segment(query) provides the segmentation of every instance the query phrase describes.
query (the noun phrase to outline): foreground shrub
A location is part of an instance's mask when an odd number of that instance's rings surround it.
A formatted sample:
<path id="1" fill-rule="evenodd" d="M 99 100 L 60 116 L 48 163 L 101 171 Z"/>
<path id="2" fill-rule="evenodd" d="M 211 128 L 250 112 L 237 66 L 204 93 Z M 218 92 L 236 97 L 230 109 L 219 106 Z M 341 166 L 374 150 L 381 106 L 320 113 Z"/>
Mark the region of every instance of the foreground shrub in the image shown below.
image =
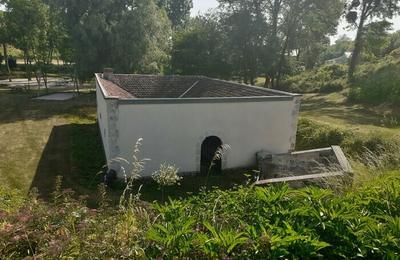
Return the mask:
<path id="1" fill-rule="evenodd" d="M 33 257 L 38 258 L 80 258 L 84 259 L 109 258 L 156 258 L 160 259 L 185 258 L 255 259 L 302 258 L 370 258 L 379 259 L 400 257 L 400 176 L 395 174 L 382 175 L 368 183 L 341 194 L 337 194 L 333 191 L 313 187 L 297 190 L 285 186 L 257 187 L 239 187 L 230 191 L 214 190 L 202 192 L 185 200 L 172 200 L 166 204 L 153 203 L 150 207 L 137 200 L 131 201 L 123 207 L 115 208 L 109 206 L 104 195 L 104 186 L 100 188 L 102 200 L 98 209 L 90 209 L 85 206 L 84 198 L 77 200 L 73 199 L 71 190 L 60 191 L 58 186 L 52 202 L 42 202 L 32 193 L 18 208 L 11 211 L 0 210 L 0 259 Z M 3 191 L 0 198 L 13 198 L 14 194 Z"/>
<path id="2" fill-rule="evenodd" d="M 73 194 L 72 190 L 56 190 L 53 202 L 46 203 L 38 199 L 34 192 L 29 196 L 18 210 L 10 212 L 0 211 L 0 259 L 13 258 L 24 258 L 28 256 L 47 259 L 64 258 L 80 258 L 84 259 L 117 257 L 118 258 L 133 258 L 143 256 L 143 251 L 139 246 L 142 229 L 136 213 L 131 211 L 115 211 L 111 208 L 103 207 L 96 209 L 90 209 L 85 206 L 85 197 L 78 200 L 72 198 Z M 0 198 L 11 194 L 1 193 Z"/>
<path id="3" fill-rule="evenodd" d="M 171 258 L 175 256 L 204 257 L 261 259 L 326 257 L 331 258 L 355 258 L 360 257 L 371 258 L 398 257 L 400 247 L 398 233 L 398 225 L 400 210 L 400 176 L 389 176 L 378 182 L 372 182 L 354 191 L 339 196 L 332 191 L 315 188 L 296 190 L 291 189 L 286 186 L 278 186 L 267 188 L 238 188 L 234 191 L 227 191 L 216 190 L 200 194 L 185 201 L 172 201 L 166 205 L 156 205 L 155 210 L 160 217 L 148 233 L 148 237 L 153 243 L 146 250 L 148 256 Z"/>

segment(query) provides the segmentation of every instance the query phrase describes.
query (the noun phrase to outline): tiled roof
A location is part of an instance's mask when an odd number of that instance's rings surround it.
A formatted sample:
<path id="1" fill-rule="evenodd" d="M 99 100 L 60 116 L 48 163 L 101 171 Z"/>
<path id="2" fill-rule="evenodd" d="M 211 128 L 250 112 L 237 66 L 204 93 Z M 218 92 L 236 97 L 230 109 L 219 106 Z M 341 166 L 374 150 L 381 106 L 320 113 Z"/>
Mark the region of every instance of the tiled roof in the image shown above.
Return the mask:
<path id="1" fill-rule="evenodd" d="M 105 91 L 106 91 L 108 96 L 124 98 L 133 98 L 134 96 L 132 94 L 121 88 L 117 85 L 110 81 L 102 78 L 103 77 L 98 77 L 99 82 L 103 87 Z"/>
<path id="2" fill-rule="evenodd" d="M 122 98 L 196 98 L 219 97 L 247 97 L 285 95 L 285 93 L 277 93 L 267 89 L 259 88 L 237 83 L 219 80 L 201 76 L 167 76 L 145 75 L 112 74 L 108 80 L 105 80 L 101 74 L 97 74 L 98 78 L 108 94 L 110 96 Z"/>
<path id="3" fill-rule="evenodd" d="M 261 88 L 256 88 L 237 83 L 218 80 L 208 78 L 204 78 L 195 86 L 184 95 L 183 98 L 190 98 L 213 97 L 240 97 L 263 96 L 271 96 L 272 94 Z"/>
<path id="4" fill-rule="evenodd" d="M 184 76 L 164 76 L 142 75 L 120 75 L 116 74 L 118 75 L 114 75 L 114 82 L 122 88 L 132 94 L 138 98 L 176 98 L 180 97 L 183 93 L 195 83 L 200 79 L 196 77 Z"/>

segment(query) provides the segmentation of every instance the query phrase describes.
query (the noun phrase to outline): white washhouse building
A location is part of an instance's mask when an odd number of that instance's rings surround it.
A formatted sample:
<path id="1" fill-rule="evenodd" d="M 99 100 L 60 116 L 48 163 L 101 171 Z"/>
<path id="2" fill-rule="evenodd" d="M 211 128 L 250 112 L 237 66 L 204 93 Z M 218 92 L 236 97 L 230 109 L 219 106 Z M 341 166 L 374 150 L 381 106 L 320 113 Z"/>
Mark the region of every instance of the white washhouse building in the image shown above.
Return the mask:
<path id="1" fill-rule="evenodd" d="M 219 170 L 252 167 L 256 165 L 256 152 L 263 151 L 278 154 L 290 152 L 295 148 L 297 125 L 300 103 L 300 95 L 214 79 L 202 76 L 166 76 L 113 74 L 112 69 L 105 69 L 103 73 L 96 74 L 97 103 L 98 120 L 105 153 L 109 168 L 114 170 L 121 176 L 121 166 L 129 173 L 129 166 L 112 163 L 113 158 L 123 158 L 128 160 L 132 157 L 134 145 L 139 138 L 143 139 L 140 153 L 141 157 L 151 159 L 142 173 L 142 177 L 148 177 L 164 163 L 175 165 L 181 173 L 204 173 L 208 168 L 217 148 L 224 144 L 230 147 L 224 154 L 221 160 L 216 162 L 213 170 Z"/>

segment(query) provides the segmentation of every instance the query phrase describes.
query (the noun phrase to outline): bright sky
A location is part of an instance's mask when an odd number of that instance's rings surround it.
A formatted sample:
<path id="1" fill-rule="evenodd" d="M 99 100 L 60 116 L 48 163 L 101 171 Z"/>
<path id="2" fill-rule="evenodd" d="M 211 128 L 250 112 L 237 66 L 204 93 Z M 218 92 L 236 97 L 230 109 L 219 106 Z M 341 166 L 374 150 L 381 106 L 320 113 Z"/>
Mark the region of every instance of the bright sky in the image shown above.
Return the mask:
<path id="1" fill-rule="evenodd" d="M 192 10 L 192 15 L 194 16 L 198 14 L 199 12 L 201 13 L 205 12 L 209 9 L 211 8 L 215 8 L 219 5 L 218 4 L 217 0 L 193 0 L 194 7 Z M 344 34 L 352 38 L 354 38 L 356 33 L 353 31 L 346 29 L 347 24 L 344 20 L 339 26 L 337 35 L 333 37 L 331 37 L 331 41 L 335 41 L 338 37 Z M 393 24 L 393 31 L 395 31 L 400 30 L 400 16 L 399 16 L 392 20 Z"/>

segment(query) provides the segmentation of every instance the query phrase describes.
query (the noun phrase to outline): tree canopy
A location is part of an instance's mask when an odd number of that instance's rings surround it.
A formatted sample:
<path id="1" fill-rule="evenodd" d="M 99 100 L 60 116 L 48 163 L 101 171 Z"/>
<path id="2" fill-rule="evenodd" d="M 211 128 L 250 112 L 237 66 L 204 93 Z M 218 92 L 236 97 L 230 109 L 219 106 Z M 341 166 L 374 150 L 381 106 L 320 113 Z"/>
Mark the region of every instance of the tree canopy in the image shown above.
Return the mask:
<path id="1" fill-rule="evenodd" d="M 165 9 L 173 27 L 175 28 L 180 26 L 184 26 L 186 24 L 190 17 L 190 12 L 193 7 L 193 0 L 157 0 L 157 4 L 161 7 Z"/>
<path id="2" fill-rule="evenodd" d="M 224 78 L 233 78 L 246 83 L 254 84 L 259 76 L 266 78 L 265 86 L 279 88 L 282 77 L 323 64 L 325 60 L 336 58 L 349 50 L 353 51 L 349 69 L 350 77 L 364 48 L 363 57 L 378 57 L 394 49 L 398 44 L 397 38 L 388 39 L 389 24 L 382 17 L 390 17 L 399 10 L 398 0 L 333 0 L 329 1 L 311 0 L 218 0 L 219 6 L 214 12 L 194 17 L 190 17 L 193 0 L 29 0 L 1 0 L 6 5 L 2 21 L 0 41 L 10 43 L 24 52 L 25 65 L 34 62 L 36 69 L 44 73 L 55 55 L 70 64 L 75 75 L 81 80 L 86 80 L 105 67 L 112 67 L 122 73 L 158 73 L 201 74 Z M 357 37 L 354 43 L 347 39 L 341 39 L 331 47 L 329 37 L 335 34 L 339 21 L 344 13 L 348 22 L 358 30 Z"/>
<path id="3" fill-rule="evenodd" d="M 354 49 L 352 55 L 349 65 L 348 76 L 351 81 L 360 57 L 364 42 L 364 38 L 365 28 L 368 22 L 368 21 L 372 21 L 383 17 L 388 18 L 392 18 L 394 14 L 398 13 L 400 6 L 399 7 L 400 0 L 351 0 L 346 3 L 347 7 L 346 19 L 353 27 L 357 29 L 357 35 L 355 41 Z"/>
<path id="4" fill-rule="evenodd" d="M 76 63 L 77 70 L 81 78 L 91 77 L 93 72 L 100 71 L 105 67 L 112 67 L 121 72 L 142 72 L 159 73 L 163 71 L 168 58 L 168 51 L 170 47 L 170 23 L 164 10 L 160 8 L 151 0 L 120 1 L 108 0 L 90 0 L 86 1 L 72 0 L 65 2 L 61 2 L 58 6 L 63 12 L 63 18 L 68 31 L 70 43 L 66 48 L 70 50 L 69 54 Z"/>

